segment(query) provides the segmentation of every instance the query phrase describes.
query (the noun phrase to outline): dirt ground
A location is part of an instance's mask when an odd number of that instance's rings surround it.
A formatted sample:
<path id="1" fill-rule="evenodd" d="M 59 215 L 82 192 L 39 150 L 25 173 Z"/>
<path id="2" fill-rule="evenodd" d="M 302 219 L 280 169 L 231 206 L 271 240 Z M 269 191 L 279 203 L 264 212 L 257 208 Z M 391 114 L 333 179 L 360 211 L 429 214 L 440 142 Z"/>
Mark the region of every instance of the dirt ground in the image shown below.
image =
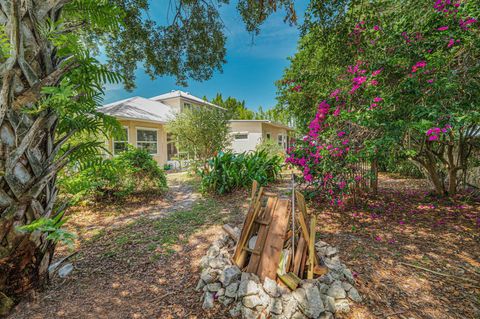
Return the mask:
<path id="1" fill-rule="evenodd" d="M 201 309 L 200 293 L 194 290 L 199 276 L 199 262 L 211 242 L 222 233 L 221 226 L 225 223 L 240 224 L 248 204 L 247 193 L 240 191 L 225 197 L 203 197 L 198 191 L 196 181 L 183 174 L 173 174 L 168 177 L 170 189 L 166 195 L 145 194 L 132 197 L 122 202 L 98 204 L 72 208 L 68 228 L 77 233 L 78 237 L 74 250 L 79 252 L 72 260 L 74 271 L 65 279 L 55 277 L 43 291 L 35 293 L 17 306 L 9 318 L 227 318 L 227 311 L 219 305 L 207 312 Z M 309 208 L 319 212 L 318 237 L 340 248 L 340 259 L 355 273 L 358 289 L 364 298 L 364 303 L 354 306 L 350 314 L 343 318 L 480 318 L 480 203 L 461 197 L 451 200 L 438 200 L 428 194 L 428 188 L 422 180 L 399 179 L 381 175 L 379 195 L 365 198 L 359 205 L 333 209 L 319 204 Z M 57 259 L 70 253 L 66 247 L 60 247 Z"/>

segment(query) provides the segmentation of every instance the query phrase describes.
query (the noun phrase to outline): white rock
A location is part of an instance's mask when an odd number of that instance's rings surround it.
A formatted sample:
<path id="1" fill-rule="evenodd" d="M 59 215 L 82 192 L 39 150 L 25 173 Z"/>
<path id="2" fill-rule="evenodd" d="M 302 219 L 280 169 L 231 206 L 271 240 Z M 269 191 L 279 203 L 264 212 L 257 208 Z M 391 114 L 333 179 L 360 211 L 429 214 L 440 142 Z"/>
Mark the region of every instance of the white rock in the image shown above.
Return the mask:
<path id="1" fill-rule="evenodd" d="M 225 287 L 229 285 L 233 282 L 239 279 L 241 275 L 241 273 L 240 269 L 236 266 L 229 266 L 225 268 L 221 274 L 219 279 L 223 286 L 225 286 Z"/>
<path id="2" fill-rule="evenodd" d="M 218 292 L 222 287 L 220 283 L 216 282 L 208 284 L 207 285 L 207 290 L 211 292 Z"/>
<path id="3" fill-rule="evenodd" d="M 361 302 L 362 300 L 362 298 L 359 293 L 357 289 L 353 287 L 348 291 L 348 297 L 352 300 L 356 302 Z"/>
<path id="4" fill-rule="evenodd" d="M 263 306 L 263 304 L 262 300 L 259 295 L 255 295 L 257 294 L 253 295 L 249 295 L 244 297 L 242 301 L 242 302 L 244 306 L 252 309 L 258 306 Z"/>
<path id="5" fill-rule="evenodd" d="M 227 297 L 234 298 L 236 297 L 239 284 L 238 282 L 234 282 L 227 286 L 225 290 L 225 294 Z"/>
<path id="6" fill-rule="evenodd" d="M 242 318 L 245 319 L 258 319 L 259 314 L 254 310 L 244 307 L 242 307 L 241 310 Z"/>
<path id="7" fill-rule="evenodd" d="M 346 297 L 346 293 L 344 289 L 343 289 L 340 281 L 335 281 L 330 287 L 327 292 L 327 296 L 328 295 L 336 299 L 341 299 Z"/>
<path id="8" fill-rule="evenodd" d="M 218 256 L 220 252 L 220 248 L 218 244 L 216 243 L 215 243 L 208 249 L 207 253 L 207 256 L 210 258 L 214 258 Z"/>
<path id="9" fill-rule="evenodd" d="M 329 246 L 329 244 L 323 241 L 320 240 L 316 242 L 315 245 L 315 246 L 319 248 L 327 246 Z"/>
<path id="10" fill-rule="evenodd" d="M 341 300 L 336 300 L 335 303 L 336 313 L 347 313 L 351 310 L 350 309 L 349 303 L 347 299 L 339 299 Z"/>
<path id="11" fill-rule="evenodd" d="M 205 292 L 204 297 L 204 301 L 202 307 L 204 309 L 209 309 L 213 307 L 214 299 L 214 294 L 209 292 Z"/>
<path id="12" fill-rule="evenodd" d="M 207 284 L 211 283 L 215 281 L 217 276 L 216 275 L 216 274 L 208 269 L 205 269 L 201 274 L 200 276 L 201 280 L 202 280 Z"/>
<path id="13" fill-rule="evenodd" d="M 227 306 L 233 302 L 234 300 L 233 298 L 229 298 L 225 296 L 221 296 L 217 299 L 224 305 Z"/>
<path id="14" fill-rule="evenodd" d="M 244 280 L 246 281 L 241 281 L 237 292 L 237 296 L 240 297 L 258 294 L 259 290 L 258 284 L 252 280 Z"/>
<path id="15" fill-rule="evenodd" d="M 328 312 L 324 312 L 319 318 L 320 319 L 334 319 L 334 315 L 331 313 L 327 311 Z"/>
<path id="16" fill-rule="evenodd" d="M 352 287 L 353 289 L 353 287 L 350 283 L 346 282 L 342 282 L 342 288 L 346 291 L 348 292 Z"/>
<path id="17" fill-rule="evenodd" d="M 319 285 L 319 290 L 322 295 L 326 295 L 329 288 L 329 286 L 327 284 L 321 283 Z"/>
<path id="18" fill-rule="evenodd" d="M 225 288 L 220 288 L 216 293 L 216 297 L 220 297 L 225 295 Z"/>
<path id="19" fill-rule="evenodd" d="M 281 300 L 282 298 L 283 314 L 284 316 L 289 319 L 296 312 L 298 305 L 298 304 L 297 300 L 293 297 L 293 292 L 292 294 L 288 294 L 282 295 Z"/>
<path id="20" fill-rule="evenodd" d="M 241 303 L 239 303 L 231 309 L 229 311 L 230 315 L 234 318 L 239 317 L 241 315 L 241 311 L 242 307 Z"/>
<path id="21" fill-rule="evenodd" d="M 326 251 L 326 256 L 328 257 L 332 257 L 338 253 L 338 252 L 337 248 L 333 247 L 329 247 Z"/>
<path id="22" fill-rule="evenodd" d="M 278 298 L 273 298 L 275 299 L 272 299 L 268 309 L 270 313 L 279 315 L 281 314 L 283 310 L 282 299 Z"/>
<path id="23" fill-rule="evenodd" d="M 324 310 L 324 306 L 320 294 L 318 287 L 311 283 L 303 284 L 303 288 L 305 291 L 305 302 L 299 302 L 299 306 L 303 313 L 308 317 L 315 318 L 319 316 Z"/>
<path id="24" fill-rule="evenodd" d="M 268 277 L 266 277 L 264 281 L 263 287 L 267 293 L 271 296 L 275 298 L 280 297 L 281 293 L 279 287 L 276 282 Z"/>
<path id="25" fill-rule="evenodd" d="M 331 273 L 327 273 L 327 274 L 321 276 L 318 280 L 322 283 L 328 285 L 332 284 L 334 280 L 334 278 L 333 278 Z"/>
<path id="26" fill-rule="evenodd" d="M 344 268 L 343 271 L 343 273 L 346 279 L 352 284 L 354 284 L 355 281 L 352 273 L 348 268 Z"/>
<path id="27" fill-rule="evenodd" d="M 72 264 L 71 263 L 67 263 L 58 270 L 58 274 L 60 278 L 65 278 L 72 272 L 74 268 Z"/>
<path id="28" fill-rule="evenodd" d="M 334 298 L 327 295 L 324 295 L 323 297 L 324 305 L 326 310 L 332 313 L 335 313 L 336 311 L 335 304 L 335 300 Z"/>
<path id="29" fill-rule="evenodd" d="M 204 288 L 206 284 L 205 283 L 202 279 L 199 279 L 198 283 L 195 289 L 196 291 L 200 291 Z"/>
<path id="30" fill-rule="evenodd" d="M 221 258 L 211 258 L 209 261 L 209 267 L 216 269 L 223 269 L 227 263 L 227 259 Z"/>
<path id="31" fill-rule="evenodd" d="M 292 315 L 291 319 L 303 319 L 307 318 L 302 312 L 298 311 L 296 312 Z"/>

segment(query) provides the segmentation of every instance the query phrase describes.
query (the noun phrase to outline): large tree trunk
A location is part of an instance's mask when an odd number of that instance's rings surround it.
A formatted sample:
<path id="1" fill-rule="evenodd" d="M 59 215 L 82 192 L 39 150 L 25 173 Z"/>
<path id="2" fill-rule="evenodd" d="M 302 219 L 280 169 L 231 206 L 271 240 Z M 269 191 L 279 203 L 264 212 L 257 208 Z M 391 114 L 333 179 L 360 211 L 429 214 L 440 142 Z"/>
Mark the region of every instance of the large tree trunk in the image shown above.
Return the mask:
<path id="1" fill-rule="evenodd" d="M 0 95 L 0 169 L 2 173 L 0 180 L 0 292 L 14 300 L 28 290 L 43 284 L 48 278 L 48 267 L 51 262 L 55 243 L 47 239 L 47 234 L 36 231 L 32 233 L 19 232 L 16 227 L 28 224 L 41 217 L 50 218 L 59 213 L 54 211 L 57 192 L 55 185 L 56 173 L 59 167 L 56 157 L 60 144 L 55 142 L 55 129 L 58 119 L 54 112 L 47 110 L 35 115 L 25 113 L 24 110 L 34 104 L 40 96 L 40 87 L 57 84 L 65 70 L 59 67 L 60 60 L 54 54 L 55 50 L 42 33 L 36 29 L 48 18 L 55 22 L 58 17 L 59 4 L 67 1 L 52 1 L 0 0 L 0 24 L 4 27 L 10 42 L 10 57 L 0 65 L 1 90 Z M 0 298 L 0 303 L 8 298 Z"/>

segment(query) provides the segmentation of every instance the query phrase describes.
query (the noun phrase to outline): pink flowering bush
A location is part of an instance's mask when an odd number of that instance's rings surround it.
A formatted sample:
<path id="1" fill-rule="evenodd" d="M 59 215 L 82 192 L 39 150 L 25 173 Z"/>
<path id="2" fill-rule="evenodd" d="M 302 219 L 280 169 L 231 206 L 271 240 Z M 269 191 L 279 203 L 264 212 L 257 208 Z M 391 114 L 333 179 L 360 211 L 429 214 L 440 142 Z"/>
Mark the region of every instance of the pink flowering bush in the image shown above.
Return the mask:
<path id="1" fill-rule="evenodd" d="M 362 13 L 355 24 L 349 21 L 348 10 L 344 12 L 345 1 L 326 2 L 340 13 L 334 22 L 326 19 L 332 8 L 318 4 L 306 24 L 306 31 L 299 44 L 299 51 L 292 59 L 292 64 L 285 72 L 285 76 L 303 85 L 301 91 L 292 92 L 292 84 L 285 86 L 279 81 L 280 96 L 279 107 L 288 111 L 294 117 L 304 136 L 290 151 L 287 161 L 301 169 L 305 183 L 337 203 L 351 190 L 354 163 L 364 159 L 393 157 L 399 160 L 408 159 L 423 169 L 438 194 L 455 194 L 461 178 L 471 167 L 470 149 L 479 148 L 480 128 L 480 85 L 478 80 L 480 53 L 480 32 L 479 25 L 480 7 L 470 0 L 405 1 L 400 7 L 394 0 L 388 2 L 364 4 Z M 358 138 L 357 130 L 365 130 L 370 133 Z"/>

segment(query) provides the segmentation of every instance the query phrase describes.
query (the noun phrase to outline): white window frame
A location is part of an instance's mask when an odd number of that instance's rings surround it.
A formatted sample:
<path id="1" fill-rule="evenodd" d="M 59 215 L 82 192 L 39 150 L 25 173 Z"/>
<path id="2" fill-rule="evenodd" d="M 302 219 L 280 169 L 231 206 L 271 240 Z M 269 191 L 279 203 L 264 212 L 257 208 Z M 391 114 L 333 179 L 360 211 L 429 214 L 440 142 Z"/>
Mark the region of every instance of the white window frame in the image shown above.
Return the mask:
<path id="1" fill-rule="evenodd" d="M 284 134 L 281 133 L 277 135 L 277 144 L 285 149 L 287 148 L 287 136 L 288 135 Z"/>
<path id="2" fill-rule="evenodd" d="M 123 126 L 124 130 L 125 128 L 127 132 L 126 141 L 114 140 L 116 139 L 112 138 L 112 154 L 115 156 L 120 154 L 118 153 L 116 153 L 115 150 L 115 143 L 125 143 L 129 144 L 130 140 L 130 131 L 128 126 Z"/>
<path id="3" fill-rule="evenodd" d="M 155 153 L 150 153 L 148 154 L 155 155 L 159 155 L 159 144 L 158 129 L 154 128 L 142 127 L 135 127 L 136 139 L 136 147 L 139 148 L 138 133 L 139 130 L 150 131 L 154 131 L 156 132 L 157 140 L 155 141 L 157 147 L 156 148 L 157 152 Z M 155 143 L 151 141 L 150 141 L 140 141 L 140 143 Z"/>

